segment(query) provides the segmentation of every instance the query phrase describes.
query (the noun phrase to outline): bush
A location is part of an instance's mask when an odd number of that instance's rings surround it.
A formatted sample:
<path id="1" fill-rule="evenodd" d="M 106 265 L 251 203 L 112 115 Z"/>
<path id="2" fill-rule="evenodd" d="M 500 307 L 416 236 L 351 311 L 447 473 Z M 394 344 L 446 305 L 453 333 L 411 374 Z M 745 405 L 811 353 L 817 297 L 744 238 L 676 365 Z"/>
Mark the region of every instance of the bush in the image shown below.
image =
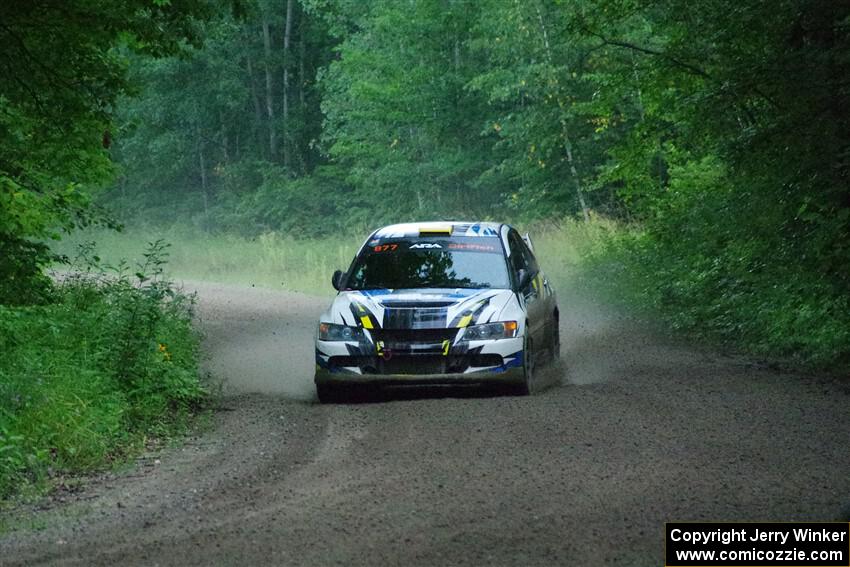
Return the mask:
<path id="1" fill-rule="evenodd" d="M 602 249 L 597 249 L 588 256 L 599 281 L 632 305 L 651 308 L 661 314 L 672 327 L 727 343 L 739 350 L 789 359 L 815 368 L 839 370 L 850 364 L 850 295 L 844 282 L 847 270 L 834 268 L 834 258 L 822 244 L 816 226 L 795 215 L 796 205 L 790 188 L 774 197 L 759 197 L 763 192 L 733 185 L 724 175 L 708 176 L 673 170 L 670 192 L 638 230 L 618 230 Z"/>
<path id="2" fill-rule="evenodd" d="M 49 298 L 52 287 L 50 280 L 43 273 L 43 267 L 55 259 L 47 245 L 12 236 L 8 234 L 0 234 L 0 283 L 0 305 L 23 305 L 41 303 Z"/>
<path id="3" fill-rule="evenodd" d="M 130 455 L 150 436 L 165 436 L 177 432 L 206 394 L 198 376 L 198 337 L 191 325 L 193 299 L 177 293 L 161 276 L 167 247 L 160 241 L 149 246 L 143 265 L 131 273 L 125 263 L 113 268 L 101 268 L 97 257 L 84 250 L 86 270 L 74 272 L 55 287 L 54 302 L 46 305 L 19 307 L 0 306 L 0 347 L 4 353 L 0 361 L 0 498 L 5 498 L 27 487 L 48 487 L 50 478 L 66 473 L 92 470 Z"/>

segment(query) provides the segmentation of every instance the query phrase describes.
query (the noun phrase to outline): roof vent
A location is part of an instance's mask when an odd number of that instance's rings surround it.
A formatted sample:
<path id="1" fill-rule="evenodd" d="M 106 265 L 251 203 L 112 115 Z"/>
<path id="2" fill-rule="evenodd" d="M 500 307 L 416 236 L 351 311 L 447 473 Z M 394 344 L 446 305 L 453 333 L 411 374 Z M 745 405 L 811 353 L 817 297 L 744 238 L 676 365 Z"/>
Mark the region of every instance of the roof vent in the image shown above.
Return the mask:
<path id="1" fill-rule="evenodd" d="M 452 226 L 441 226 L 421 227 L 419 230 L 419 236 L 451 236 L 452 232 Z"/>

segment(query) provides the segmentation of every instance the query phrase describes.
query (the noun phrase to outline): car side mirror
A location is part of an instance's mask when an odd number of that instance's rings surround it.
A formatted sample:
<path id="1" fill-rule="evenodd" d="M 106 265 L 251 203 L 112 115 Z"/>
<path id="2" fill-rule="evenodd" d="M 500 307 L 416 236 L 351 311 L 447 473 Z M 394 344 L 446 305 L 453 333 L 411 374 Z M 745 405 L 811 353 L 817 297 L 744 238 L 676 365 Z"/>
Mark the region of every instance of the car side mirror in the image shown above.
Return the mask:
<path id="1" fill-rule="evenodd" d="M 342 270 L 336 270 L 333 274 L 331 281 L 333 287 L 338 291 L 340 291 L 342 287 L 345 274 Z"/>

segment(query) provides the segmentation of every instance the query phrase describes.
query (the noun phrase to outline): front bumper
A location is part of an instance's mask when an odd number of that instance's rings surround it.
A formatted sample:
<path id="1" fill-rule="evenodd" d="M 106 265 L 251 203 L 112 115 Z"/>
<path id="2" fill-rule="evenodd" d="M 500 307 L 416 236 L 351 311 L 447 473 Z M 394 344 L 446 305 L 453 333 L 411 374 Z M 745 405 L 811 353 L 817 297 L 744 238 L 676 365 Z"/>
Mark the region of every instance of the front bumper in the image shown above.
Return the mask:
<path id="1" fill-rule="evenodd" d="M 413 337 L 411 341 L 387 341 L 378 348 L 375 344 L 317 341 L 315 383 L 320 384 L 424 385 L 429 384 L 522 384 L 525 379 L 523 365 L 524 357 L 522 337 L 485 341 L 457 342 L 452 345 L 424 340 L 420 337 Z"/>
<path id="2" fill-rule="evenodd" d="M 525 379 L 523 368 L 512 368 L 498 372 L 487 371 L 443 374 L 363 374 L 336 372 L 335 373 L 317 366 L 314 382 L 318 385 L 334 384 L 345 385 L 478 385 L 494 385 L 498 384 L 517 385 L 524 383 Z"/>

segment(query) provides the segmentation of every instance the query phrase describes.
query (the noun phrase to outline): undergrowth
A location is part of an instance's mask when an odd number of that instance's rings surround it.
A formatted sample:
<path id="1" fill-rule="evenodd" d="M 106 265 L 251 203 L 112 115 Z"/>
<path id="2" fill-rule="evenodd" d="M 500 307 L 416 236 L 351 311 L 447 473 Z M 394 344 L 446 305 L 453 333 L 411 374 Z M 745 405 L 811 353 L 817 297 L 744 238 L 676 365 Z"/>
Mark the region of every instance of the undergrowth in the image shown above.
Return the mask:
<path id="1" fill-rule="evenodd" d="M 647 229 L 622 227 L 588 252 L 582 267 L 586 278 L 607 295 L 629 308 L 644 310 L 668 324 L 672 330 L 695 338 L 723 344 L 738 352 L 768 357 L 794 366 L 841 373 L 850 368 L 850 297 L 817 273 L 779 258 L 769 244 L 753 240 L 721 242 L 713 251 L 705 242 L 697 245 L 688 238 L 661 240 Z"/>
<path id="2" fill-rule="evenodd" d="M 0 500 L 22 494 L 38 494 L 49 488 L 55 479 L 121 462 L 144 446 L 149 439 L 171 436 L 181 430 L 207 393 L 199 380 L 198 365 L 199 339 L 191 324 L 193 298 L 177 293 L 163 275 L 168 246 L 161 241 L 151 243 L 134 269 L 125 262 L 105 267 L 89 247 L 84 247 L 69 274 L 55 285 L 49 302 L 41 305 L 13 307 L 0 306 L 0 450 Z"/>
<path id="3" fill-rule="evenodd" d="M 172 243 L 167 274 L 173 278 L 253 285 L 326 296 L 335 293 L 329 280 L 335 269 L 347 269 L 355 254 L 373 227 L 349 234 L 337 234 L 319 239 L 299 239 L 282 232 L 268 232 L 256 237 L 246 237 L 225 233 L 210 233 L 188 228 L 136 228 L 121 232 L 102 230 L 83 232 L 55 245 L 54 251 L 69 253 L 81 242 L 96 240 L 106 260 L 114 261 L 119 258 L 142 259 L 141 243 L 153 237 L 166 239 Z M 574 278 L 586 252 L 599 244 L 605 234 L 617 230 L 619 225 L 607 219 L 597 217 L 589 224 L 570 218 L 536 223 L 525 228 L 530 232 L 544 268 L 557 284 L 574 285 Z"/>

